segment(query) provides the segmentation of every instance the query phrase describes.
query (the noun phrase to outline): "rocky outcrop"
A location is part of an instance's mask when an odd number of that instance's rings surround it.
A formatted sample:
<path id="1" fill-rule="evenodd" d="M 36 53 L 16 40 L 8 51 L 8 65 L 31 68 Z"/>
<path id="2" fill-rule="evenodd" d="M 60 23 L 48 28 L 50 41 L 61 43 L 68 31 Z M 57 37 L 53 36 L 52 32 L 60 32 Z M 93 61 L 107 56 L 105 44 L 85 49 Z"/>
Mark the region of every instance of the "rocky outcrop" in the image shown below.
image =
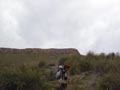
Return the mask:
<path id="1" fill-rule="evenodd" d="M 42 54 L 49 55 L 59 55 L 72 54 L 79 54 L 78 50 L 73 48 L 59 49 L 45 49 L 33 48 L 21 49 L 7 48 L 0 48 L 0 53 L 31 53 L 36 54 L 40 54 L 44 55 Z"/>

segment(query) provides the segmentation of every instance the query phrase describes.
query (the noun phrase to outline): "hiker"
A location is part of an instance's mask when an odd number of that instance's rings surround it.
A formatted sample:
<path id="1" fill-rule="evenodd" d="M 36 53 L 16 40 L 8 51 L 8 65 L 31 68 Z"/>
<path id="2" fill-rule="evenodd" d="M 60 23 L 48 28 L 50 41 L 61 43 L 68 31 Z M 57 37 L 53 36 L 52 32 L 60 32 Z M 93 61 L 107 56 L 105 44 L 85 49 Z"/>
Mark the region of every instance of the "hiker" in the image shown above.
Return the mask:
<path id="1" fill-rule="evenodd" d="M 67 81 L 68 77 L 67 76 L 67 72 L 69 68 L 69 66 L 67 65 L 60 65 L 58 70 L 56 74 L 56 78 L 59 82 L 60 86 L 60 90 L 65 90 L 67 87 Z"/>

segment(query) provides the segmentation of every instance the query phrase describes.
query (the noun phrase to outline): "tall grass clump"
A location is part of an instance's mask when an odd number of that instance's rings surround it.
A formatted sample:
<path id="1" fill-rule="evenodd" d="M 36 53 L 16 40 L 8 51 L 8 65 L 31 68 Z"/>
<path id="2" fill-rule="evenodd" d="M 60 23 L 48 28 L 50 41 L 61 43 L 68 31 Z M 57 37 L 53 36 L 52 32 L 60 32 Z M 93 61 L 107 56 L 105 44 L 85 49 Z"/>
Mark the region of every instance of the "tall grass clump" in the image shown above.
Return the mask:
<path id="1" fill-rule="evenodd" d="M 120 74 L 118 73 L 116 73 L 112 74 L 114 73 L 110 73 L 108 74 L 107 74 L 100 79 L 102 80 L 99 81 L 96 89 L 99 90 L 120 90 Z"/>
<path id="2" fill-rule="evenodd" d="M 38 71 L 37 69 L 37 71 L 32 69 L 31 68 L 26 66 L 22 66 L 22 68 L 20 67 L 19 69 L 18 67 L 16 68 L 5 67 L 4 69 L 0 71 L 0 90 L 48 90 L 47 87 L 48 84 L 45 83 L 47 82 L 46 79 L 44 77 L 43 72 L 42 74 L 42 70 Z"/>

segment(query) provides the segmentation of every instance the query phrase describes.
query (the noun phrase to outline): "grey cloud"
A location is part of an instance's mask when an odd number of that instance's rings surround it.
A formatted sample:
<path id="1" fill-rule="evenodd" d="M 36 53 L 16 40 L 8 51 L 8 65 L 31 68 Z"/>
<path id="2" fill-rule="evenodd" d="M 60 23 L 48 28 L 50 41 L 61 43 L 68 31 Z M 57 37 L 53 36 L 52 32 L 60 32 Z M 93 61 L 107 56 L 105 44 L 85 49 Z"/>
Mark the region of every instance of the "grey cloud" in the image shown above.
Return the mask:
<path id="1" fill-rule="evenodd" d="M 119 0 L 83 0 L 33 0 L 1 0 L 2 4 L 0 4 L 0 12 L 2 13 L 0 16 L 0 30 L 1 28 L 0 34 L 1 32 L 0 39 L 0 46 L 16 47 L 21 48 L 33 47 L 40 48 L 66 48 L 70 47 L 79 49 L 80 53 L 84 54 L 90 50 L 97 52 L 106 52 L 106 53 L 114 51 L 115 52 L 120 51 L 119 46 L 119 38 L 120 29 L 119 25 L 120 21 L 120 4 Z M 7 6 L 4 5 L 7 3 Z"/>
<path id="2" fill-rule="evenodd" d="M 19 36 L 19 22 L 17 21 L 18 19 L 19 14 L 22 12 L 23 12 L 23 10 L 22 3 L 14 0 L 9 1 L 11 0 L 1 0 L 0 3 L 0 14 L 1 12 L 0 17 L 0 46 L 3 47 L 11 47 L 20 48 L 22 45 L 22 48 L 25 44 L 27 47 L 27 45 L 22 38 L 22 37 Z M 20 43 L 21 42 L 23 43 Z"/>

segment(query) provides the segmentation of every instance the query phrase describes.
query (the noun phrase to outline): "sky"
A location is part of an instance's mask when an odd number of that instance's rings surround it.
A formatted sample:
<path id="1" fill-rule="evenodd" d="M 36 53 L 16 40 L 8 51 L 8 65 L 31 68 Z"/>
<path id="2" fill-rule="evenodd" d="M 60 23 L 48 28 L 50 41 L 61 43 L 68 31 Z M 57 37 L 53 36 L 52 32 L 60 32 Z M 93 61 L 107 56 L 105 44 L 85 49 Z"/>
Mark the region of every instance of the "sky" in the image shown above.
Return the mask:
<path id="1" fill-rule="evenodd" d="M 95 51 L 93 52 L 99 53 L 103 52 L 105 53 L 116 52 L 120 52 L 120 0 L 0 0 L 0 47 L 19 48 L 74 48 L 78 49 L 81 54 L 85 54 L 90 51 Z"/>

